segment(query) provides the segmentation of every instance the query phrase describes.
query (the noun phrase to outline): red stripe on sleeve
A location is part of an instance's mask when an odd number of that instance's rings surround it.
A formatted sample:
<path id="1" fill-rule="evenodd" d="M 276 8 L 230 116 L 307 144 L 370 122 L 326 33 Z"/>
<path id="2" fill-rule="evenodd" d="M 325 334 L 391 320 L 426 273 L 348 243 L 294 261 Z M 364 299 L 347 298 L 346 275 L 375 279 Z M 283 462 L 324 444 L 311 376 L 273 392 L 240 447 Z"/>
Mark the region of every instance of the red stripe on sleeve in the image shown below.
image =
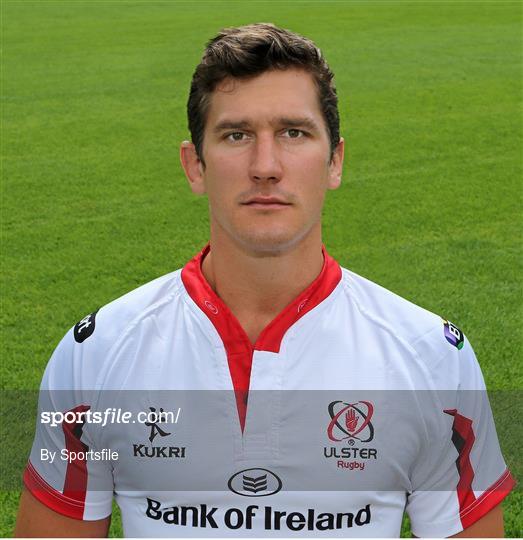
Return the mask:
<path id="1" fill-rule="evenodd" d="M 63 495 L 78 502 L 83 507 L 85 503 L 88 476 L 87 471 L 87 460 L 76 457 L 73 461 L 69 460 L 67 466 L 64 484 Z M 88 451 L 88 446 L 84 444 L 81 440 L 84 422 L 67 422 L 64 420 L 62 427 L 64 433 L 66 446 L 68 453 L 75 452 L 75 453 Z M 89 410 L 90 406 L 84 405 L 80 405 L 69 411 L 75 414 Z"/>
<path id="2" fill-rule="evenodd" d="M 472 426 L 472 420 L 459 414 L 455 408 L 451 410 L 445 410 L 444 412 L 454 417 L 453 427 L 452 425 L 453 433 L 452 440 L 458 452 L 458 458 L 456 461 L 456 465 L 459 475 L 459 480 L 457 486 L 457 490 L 460 513 L 474 503 L 476 499 L 472 487 L 472 483 L 474 476 L 473 468 L 470 459 L 470 455 L 475 439 L 474 432 Z"/>
<path id="3" fill-rule="evenodd" d="M 47 507 L 56 512 L 71 518 L 82 520 L 84 511 L 84 502 L 79 502 L 73 499 L 66 497 L 61 493 L 53 488 L 39 475 L 30 462 L 28 462 L 23 478 L 24 484 L 32 495 Z"/>
<path id="4" fill-rule="evenodd" d="M 508 469 L 507 469 L 500 478 L 479 497 L 473 502 L 471 506 L 460 512 L 460 518 L 464 529 L 469 527 L 484 516 L 499 504 L 510 492 L 516 484 L 515 480 Z"/>

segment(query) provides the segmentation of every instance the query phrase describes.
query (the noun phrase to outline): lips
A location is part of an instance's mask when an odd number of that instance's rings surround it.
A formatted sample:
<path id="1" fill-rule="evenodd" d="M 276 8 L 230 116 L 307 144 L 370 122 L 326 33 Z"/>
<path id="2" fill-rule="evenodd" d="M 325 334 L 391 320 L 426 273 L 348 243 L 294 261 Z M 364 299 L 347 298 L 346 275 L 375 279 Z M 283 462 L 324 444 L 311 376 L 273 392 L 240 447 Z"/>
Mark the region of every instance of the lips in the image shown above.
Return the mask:
<path id="1" fill-rule="evenodd" d="M 266 197 L 258 196 L 250 199 L 243 203 L 243 205 L 258 208 L 264 208 L 268 209 L 273 208 L 283 208 L 291 205 L 291 204 L 282 199 L 275 197 Z"/>

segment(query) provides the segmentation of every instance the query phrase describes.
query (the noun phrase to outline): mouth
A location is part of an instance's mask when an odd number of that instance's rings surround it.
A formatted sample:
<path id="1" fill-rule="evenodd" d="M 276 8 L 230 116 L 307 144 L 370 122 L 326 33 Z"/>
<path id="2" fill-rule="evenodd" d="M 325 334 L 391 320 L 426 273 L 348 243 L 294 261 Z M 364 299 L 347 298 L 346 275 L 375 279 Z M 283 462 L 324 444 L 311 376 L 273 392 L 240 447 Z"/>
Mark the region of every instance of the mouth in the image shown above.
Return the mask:
<path id="1" fill-rule="evenodd" d="M 291 206 L 291 204 L 283 200 L 276 197 L 265 197 L 257 196 L 259 197 L 254 197 L 241 204 L 254 209 L 274 210 L 279 209 L 283 209 Z"/>

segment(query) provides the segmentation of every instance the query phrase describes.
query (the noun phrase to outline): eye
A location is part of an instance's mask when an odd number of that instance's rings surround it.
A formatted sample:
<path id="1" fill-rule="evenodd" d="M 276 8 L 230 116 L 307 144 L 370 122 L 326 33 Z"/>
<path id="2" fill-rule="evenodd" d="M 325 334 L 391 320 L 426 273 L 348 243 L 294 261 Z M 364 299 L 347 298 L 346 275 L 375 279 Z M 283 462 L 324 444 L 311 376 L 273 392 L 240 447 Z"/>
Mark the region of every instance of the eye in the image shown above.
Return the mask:
<path id="1" fill-rule="evenodd" d="M 293 128 L 288 128 L 290 129 L 286 129 L 284 133 L 285 133 L 288 138 L 292 138 L 294 139 L 303 137 L 306 134 L 301 130 Z"/>
<path id="2" fill-rule="evenodd" d="M 226 135 L 226 139 L 233 142 L 238 142 L 242 141 L 246 137 L 245 133 L 241 132 L 233 132 Z"/>

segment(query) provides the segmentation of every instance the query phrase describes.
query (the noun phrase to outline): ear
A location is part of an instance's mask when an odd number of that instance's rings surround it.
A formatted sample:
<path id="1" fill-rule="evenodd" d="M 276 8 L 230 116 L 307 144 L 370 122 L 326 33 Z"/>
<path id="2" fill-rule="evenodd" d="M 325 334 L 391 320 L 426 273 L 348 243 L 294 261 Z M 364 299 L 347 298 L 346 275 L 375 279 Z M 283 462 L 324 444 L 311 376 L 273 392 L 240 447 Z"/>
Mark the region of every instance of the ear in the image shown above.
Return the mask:
<path id="1" fill-rule="evenodd" d="M 204 168 L 202 163 L 197 154 L 194 144 L 188 141 L 183 141 L 180 148 L 180 160 L 190 186 L 192 192 L 198 195 L 201 195 L 205 193 L 205 186 L 203 176 L 203 172 Z"/>
<path id="2" fill-rule="evenodd" d="M 329 165 L 328 184 L 328 189 L 336 189 L 340 186 L 342 178 L 342 174 L 344 158 L 344 139 L 340 137 L 340 140 L 333 154 Z"/>

